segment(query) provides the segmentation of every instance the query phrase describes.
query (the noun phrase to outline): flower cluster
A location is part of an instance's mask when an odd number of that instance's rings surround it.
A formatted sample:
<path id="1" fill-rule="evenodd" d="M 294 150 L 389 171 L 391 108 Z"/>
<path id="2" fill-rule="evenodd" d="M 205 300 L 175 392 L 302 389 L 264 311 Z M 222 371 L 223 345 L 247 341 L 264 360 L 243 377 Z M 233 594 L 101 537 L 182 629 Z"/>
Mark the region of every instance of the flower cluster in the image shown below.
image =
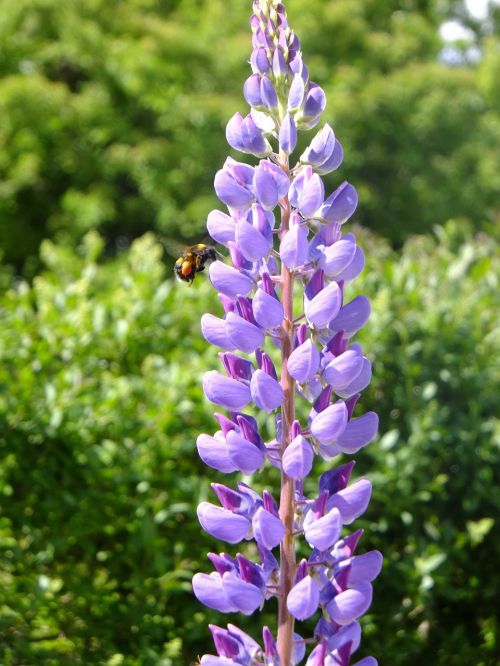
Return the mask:
<path id="1" fill-rule="evenodd" d="M 309 79 L 297 38 L 288 25 L 284 5 L 276 0 L 254 0 L 251 22 L 253 35 L 252 72 L 243 89 L 251 110 L 245 118 L 237 114 L 228 122 L 226 136 L 231 147 L 260 159 L 255 167 L 229 157 L 215 177 L 215 191 L 228 212 L 211 211 L 206 224 L 212 239 L 227 249 L 232 264 L 217 260 L 210 265 L 209 276 L 222 304 L 224 315 L 203 314 L 200 327 L 207 341 L 219 348 L 223 371 L 208 371 L 202 380 L 205 397 L 228 412 L 215 414 L 219 428 L 213 435 L 201 434 L 197 441 L 198 454 L 207 465 L 223 473 L 241 472 L 251 476 L 267 462 L 281 471 L 280 505 L 267 490 L 261 495 L 240 481 L 235 488 L 212 483 L 218 503 L 202 502 L 197 509 L 201 525 L 211 536 L 231 544 L 254 540 L 258 561 L 241 554 L 208 554 L 215 571 L 195 574 L 192 588 L 200 601 L 218 612 L 252 614 L 272 595 L 278 598 L 279 612 L 277 641 L 266 626 L 263 631 L 263 647 L 233 625 L 211 628 L 218 656 L 206 655 L 200 660 L 203 666 L 235 664 L 287 666 L 302 662 L 310 645 L 306 666 L 348 666 L 361 640 L 358 620 L 371 605 L 373 580 L 382 567 L 382 556 L 376 551 L 355 554 L 362 530 L 342 534 L 368 507 L 372 486 L 366 478 L 351 482 L 353 460 L 321 474 L 315 497 L 304 495 L 304 478 L 312 471 L 315 455 L 328 461 L 342 454 L 354 454 L 373 440 L 378 430 L 378 416 L 371 411 L 354 417 L 356 402 L 371 380 L 371 363 L 352 338 L 369 318 L 370 306 L 365 295 L 346 300 L 346 285 L 362 271 L 365 258 L 352 233 L 342 233 L 342 226 L 356 210 L 356 189 L 344 181 L 327 197 L 321 176 L 340 167 L 343 151 L 330 126 L 323 125 L 292 168 L 288 157 L 296 149 L 298 131 L 317 126 L 326 101 L 324 91 Z M 276 436 L 266 443 L 253 416 L 243 411 L 250 406 L 275 415 Z M 320 609 L 321 615 L 311 639 L 304 639 L 294 632 L 294 621 L 310 619 Z M 303 538 L 312 549 L 308 558 L 296 563 L 295 538 Z M 302 423 L 294 416 L 297 395 L 309 403 L 307 422 Z M 372 656 L 357 662 L 357 666 L 377 666 Z M 279 561 L 272 553 L 280 545 Z M 300 294 L 302 306 L 294 312 Z"/>

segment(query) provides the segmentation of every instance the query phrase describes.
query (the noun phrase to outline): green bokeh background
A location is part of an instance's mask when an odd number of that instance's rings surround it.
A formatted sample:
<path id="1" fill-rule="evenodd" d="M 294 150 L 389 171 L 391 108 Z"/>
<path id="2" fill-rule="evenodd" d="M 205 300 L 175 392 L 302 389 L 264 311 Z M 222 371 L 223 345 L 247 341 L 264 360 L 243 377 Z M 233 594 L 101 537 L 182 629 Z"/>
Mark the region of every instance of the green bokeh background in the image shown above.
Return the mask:
<path id="1" fill-rule="evenodd" d="M 172 280 L 171 260 L 163 247 L 203 239 L 206 214 L 218 204 L 212 190 L 213 176 L 227 154 L 224 125 L 235 110 L 246 111 L 240 88 L 248 72 L 250 2 L 213 0 L 0 0 L 0 331 L 0 666 L 187 666 L 211 647 L 207 623 L 228 620 L 203 608 L 190 593 L 192 573 L 209 569 L 205 552 L 222 548 L 198 526 L 194 506 L 210 496 L 210 481 L 224 479 L 202 465 L 195 452 L 196 434 L 215 430 L 211 406 L 201 397 L 200 374 L 217 366 L 216 352 L 202 340 L 198 320 L 204 311 L 221 312 L 208 280 L 199 277 L 191 289 Z M 312 77 L 326 89 L 329 102 L 325 116 L 344 145 L 345 163 L 325 180 L 329 189 L 346 177 L 358 187 L 361 202 L 351 227 L 367 254 L 367 267 L 348 294 L 367 293 L 374 309 L 369 323 L 358 337 L 374 364 L 374 381 L 361 400 L 363 409 L 375 409 L 381 416 L 380 438 L 357 456 L 356 475 L 368 474 L 374 485 L 373 501 L 359 525 L 366 529 L 362 548 L 378 548 L 386 554 L 359 654 L 375 654 L 382 666 L 496 666 L 500 661 L 499 630 L 500 568 L 500 435 L 498 400 L 500 376 L 498 197 L 500 190 L 500 19 L 498 6 L 491 7 L 488 20 L 474 21 L 461 3 L 441 0 L 289 0 L 289 20 L 299 35 Z M 472 43 L 458 43 L 444 54 L 438 26 L 455 17 L 470 28 Z M 264 621 L 275 626 L 273 603 L 261 614 L 235 621 L 257 637 Z M 257 488 L 278 482 L 272 469 L 251 479 Z"/>

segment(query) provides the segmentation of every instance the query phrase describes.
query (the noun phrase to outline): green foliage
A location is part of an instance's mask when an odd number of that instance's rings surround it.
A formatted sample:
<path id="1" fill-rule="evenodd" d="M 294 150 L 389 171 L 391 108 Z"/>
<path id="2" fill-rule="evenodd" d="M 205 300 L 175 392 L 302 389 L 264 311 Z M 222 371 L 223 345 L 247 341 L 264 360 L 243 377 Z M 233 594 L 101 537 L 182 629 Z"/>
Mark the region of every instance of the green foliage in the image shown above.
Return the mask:
<path id="1" fill-rule="evenodd" d="M 30 284 L 20 282 L 0 296 L 0 646 L 1 664 L 144 666 L 187 664 L 210 646 L 206 621 L 224 621 L 220 614 L 207 612 L 190 594 L 189 579 L 195 570 L 209 570 L 205 552 L 220 545 L 202 533 L 195 516 L 195 504 L 209 495 L 208 484 L 217 476 L 202 466 L 194 450 L 197 433 L 214 431 L 211 407 L 201 398 L 200 374 L 216 364 L 216 355 L 201 338 L 198 321 L 202 311 L 221 311 L 207 282 L 201 275 L 192 288 L 166 280 L 159 245 L 147 234 L 112 262 L 101 259 L 103 241 L 92 231 L 76 253 L 45 240 L 41 254 L 47 269 Z M 368 474 L 374 483 L 374 499 L 366 516 L 363 548 L 377 547 L 385 553 L 385 569 L 377 582 L 373 608 L 366 620 L 363 650 L 394 666 L 427 662 L 441 666 L 495 666 L 499 651 L 496 601 L 499 585 L 498 491 L 500 431 L 497 418 L 500 336 L 497 321 L 500 255 L 492 239 L 483 234 L 473 237 L 458 224 L 450 224 L 435 237 L 410 239 L 399 256 L 368 232 L 358 232 L 370 262 L 359 288 L 372 299 L 373 315 L 361 340 L 374 361 L 375 379 L 360 408 L 375 408 L 381 416 L 381 439 L 358 456 L 357 475 Z M 245 618 L 244 624 L 257 637 L 261 617 Z"/>
<path id="2" fill-rule="evenodd" d="M 207 212 L 217 205 L 212 189 L 213 176 L 227 152 L 224 137 L 225 122 L 237 110 L 244 111 L 241 86 L 248 73 L 250 3 L 207 0 L 166 2 L 161 0 L 67 0 L 0 0 L 0 244 L 7 260 L 31 275 L 36 269 L 37 247 L 46 237 L 78 241 L 90 228 L 100 229 L 112 251 L 124 236 L 130 239 L 152 229 L 166 236 L 194 239 L 202 235 Z M 349 177 L 362 192 L 359 220 L 399 244 L 413 231 L 421 232 L 454 216 L 466 216 L 476 224 L 497 219 L 499 133 L 497 81 L 498 38 L 491 36 L 481 65 L 451 68 L 437 62 L 440 45 L 437 29 L 447 3 L 430 1 L 309 0 L 306 12 L 302 0 L 288 1 L 290 20 L 300 36 L 313 77 L 326 87 L 331 99 L 325 119 L 333 124 L 346 149 L 346 164 L 336 179 Z"/>

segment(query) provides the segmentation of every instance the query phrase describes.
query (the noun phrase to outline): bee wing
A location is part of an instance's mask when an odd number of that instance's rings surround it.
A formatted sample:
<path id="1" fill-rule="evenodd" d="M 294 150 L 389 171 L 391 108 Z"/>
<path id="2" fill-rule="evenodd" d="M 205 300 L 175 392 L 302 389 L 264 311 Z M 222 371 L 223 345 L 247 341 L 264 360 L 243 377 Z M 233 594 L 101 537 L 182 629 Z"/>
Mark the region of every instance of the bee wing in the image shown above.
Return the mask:
<path id="1" fill-rule="evenodd" d="M 180 243 L 173 239 L 165 237 L 160 237 L 160 241 L 165 249 L 167 253 L 176 258 L 181 256 L 185 254 L 189 247 L 188 245 Z"/>

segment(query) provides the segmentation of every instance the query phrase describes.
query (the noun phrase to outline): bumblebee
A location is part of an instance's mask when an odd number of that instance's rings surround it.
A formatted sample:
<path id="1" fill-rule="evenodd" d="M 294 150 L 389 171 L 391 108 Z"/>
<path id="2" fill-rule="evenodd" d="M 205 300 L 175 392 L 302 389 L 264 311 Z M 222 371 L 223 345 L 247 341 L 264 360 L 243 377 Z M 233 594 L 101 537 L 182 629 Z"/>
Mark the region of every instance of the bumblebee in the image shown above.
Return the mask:
<path id="1" fill-rule="evenodd" d="M 188 282 L 190 285 L 193 283 L 196 273 L 201 272 L 205 269 L 205 265 L 209 262 L 216 261 L 218 252 L 212 246 L 200 243 L 192 246 L 186 249 L 182 256 L 177 259 L 174 266 L 174 272 L 178 279 Z"/>

